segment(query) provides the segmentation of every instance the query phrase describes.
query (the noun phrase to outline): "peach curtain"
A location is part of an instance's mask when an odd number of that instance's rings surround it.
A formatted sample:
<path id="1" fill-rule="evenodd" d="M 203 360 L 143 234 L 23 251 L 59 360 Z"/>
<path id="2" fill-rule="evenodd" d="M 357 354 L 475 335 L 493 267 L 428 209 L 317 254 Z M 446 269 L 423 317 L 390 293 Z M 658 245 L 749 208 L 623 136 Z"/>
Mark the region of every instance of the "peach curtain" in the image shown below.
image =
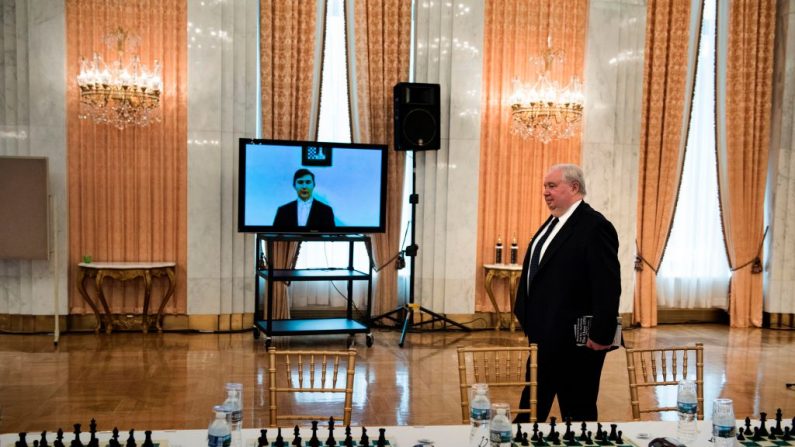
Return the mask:
<path id="1" fill-rule="evenodd" d="M 645 52 L 641 141 L 639 160 L 636 280 L 634 299 L 633 323 L 646 327 L 657 326 L 657 306 L 656 273 L 660 266 L 672 223 L 684 159 L 686 129 L 683 123 L 687 106 L 686 94 L 688 74 L 689 36 L 691 6 L 690 1 L 674 0 L 650 0 L 647 4 L 647 24 Z"/>
<path id="2" fill-rule="evenodd" d="M 743 0 L 729 2 L 728 47 L 725 52 L 718 51 L 719 72 L 725 69 L 725 89 L 718 88 L 719 96 L 725 92 L 725 97 L 718 100 L 721 104 L 731 105 L 725 107 L 725 125 L 718 133 L 718 159 L 722 217 L 729 260 L 732 271 L 729 307 L 731 327 L 762 326 L 763 288 L 761 253 L 764 236 L 764 200 L 770 136 L 776 3 L 772 0 Z"/>
<path id="3" fill-rule="evenodd" d="M 260 0 L 260 43 L 262 127 L 262 138 L 292 140 L 308 140 L 311 120 L 312 92 L 315 57 L 316 23 L 316 1 L 270 0 Z M 286 268 L 296 260 L 297 243 L 276 242 L 269 260 L 275 268 Z M 289 317 L 289 304 L 286 299 L 285 283 L 275 283 L 274 290 L 273 319 L 284 319 Z"/>
<path id="4" fill-rule="evenodd" d="M 353 2 L 354 29 L 353 42 L 355 51 L 353 63 L 355 67 L 351 102 L 355 102 L 357 114 L 352 117 L 354 142 L 388 144 L 388 174 L 386 224 L 386 233 L 373 235 L 373 254 L 375 263 L 380 266 L 399 251 L 401 233 L 400 227 L 403 198 L 403 184 L 405 153 L 394 151 L 394 138 L 392 90 L 396 83 L 408 80 L 410 46 L 411 42 L 411 2 L 400 0 L 374 0 L 365 2 Z M 379 314 L 397 307 L 397 270 L 391 265 L 377 273 L 373 306 L 373 314 Z"/>
<path id="5" fill-rule="evenodd" d="M 66 5 L 67 64 L 67 125 L 68 145 L 70 314 L 91 313 L 76 290 L 77 266 L 83 255 L 91 255 L 94 261 L 173 261 L 177 263 L 176 290 L 165 311 L 169 313 L 186 313 L 187 207 L 187 46 L 187 5 L 185 1 L 145 0 L 116 1 L 110 0 L 67 0 Z M 129 127 L 123 130 L 79 119 L 79 91 L 76 81 L 81 57 L 90 58 L 96 52 L 109 62 L 117 59 L 115 46 L 107 47 L 104 38 L 119 26 L 141 38 L 134 52 L 128 45 L 126 57 L 136 52 L 149 68 L 157 58 L 162 64 L 163 88 L 160 105 L 162 121 L 143 128 Z M 105 293 L 111 307 L 119 312 L 141 313 L 143 303 L 143 281 L 109 282 L 105 286 Z M 154 280 L 152 307 L 156 309 L 165 289 L 165 281 Z"/>
<path id="6" fill-rule="evenodd" d="M 508 99 L 512 93 L 512 82 L 516 77 L 526 82 L 535 82 L 539 73 L 531 61 L 531 56 L 539 56 L 546 48 L 549 35 L 553 47 L 565 51 L 564 63 L 553 64 L 551 76 L 565 85 L 573 74 L 583 80 L 583 71 L 588 4 L 587 0 L 488 0 L 485 7 L 484 45 L 479 193 L 477 266 L 495 262 L 495 244 L 499 236 L 505 245 L 503 259 L 507 263 L 511 238 L 516 237 L 519 247 L 517 263 L 521 263 L 528 245 L 535 231 L 549 214 L 542 197 L 543 177 L 550 165 L 558 163 L 580 163 L 581 141 L 579 136 L 545 145 L 534 140 L 525 140 L 510 133 L 511 117 Z M 494 311 L 483 287 L 484 272 L 478 272 L 476 286 L 476 311 Z M 502 311 L 509 309 L 507 285 L 494 283 L 494 292 Z"/>

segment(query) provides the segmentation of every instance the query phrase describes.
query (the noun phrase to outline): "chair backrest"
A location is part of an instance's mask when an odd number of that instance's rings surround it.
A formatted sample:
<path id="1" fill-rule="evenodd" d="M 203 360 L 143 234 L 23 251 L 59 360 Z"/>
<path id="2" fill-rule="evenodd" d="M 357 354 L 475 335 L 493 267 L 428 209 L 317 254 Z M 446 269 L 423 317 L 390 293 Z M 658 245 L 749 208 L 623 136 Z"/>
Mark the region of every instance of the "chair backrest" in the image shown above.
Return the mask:
<path id="1" fill-rule="evenodd" d="M 269 351 L 269 371 L 270 427 L 278 427 L 280 421 L 325 421 L 332 417 L 337 421 L 342 421 L 342 425 L 349 425 L 351 420 L 352 398 L 356 359 L 356 351 L 353 347 L 346 351 L 310 350 L 286 350 L 280 351 L 272 347 Z M 286 399 L 281 400 L 284 404 L 280 412 L 279 407 L 280 395 L 292 393 L 295 398 L 288 407 Z M 287 410 L 301 409 L 304 407 L 311 409 L 312 413 L 286 413 Z M 344 397 L 344 407 L 340 413 L 339 403 Z M 319 414 L 322 410 L 328 414 Z M 316 395 L 310 398 L 310 394 Z"/>
<path id="2" fill-rule="evenodd" d="M 470 420 L 469 393 L 472 383 L 488 383 L 492 402 L 498 401 L 505 401 L 511 404 L 512 415 L 519 413 L 528 413 L 531 422 L 536 422 L 537 415 L 537 346 L 533 344 L 527 347 L 458 347 L 458 359 L 462 422 L 468 424 Z M 518 403 L 522 390 L 527 385 L 530 391 L 530 408 L 519 408 Z M 526 377 L 526 368 L 529 364 L 529 373 Z"/>
<path id="3" fill-rule="evenodd" d="M 637 421 L 641 420 L 641 414 L 669 411 L 677 411 L 676 405 L 670 406 L 663 406 L 652 396 L 641 400 L 638 389 L 653 389 L 657 387 L 669 387 L 675 405 L 678 381 L 685 379 L 695 380 L 697 391 L 697 418 L 702 421 L 704 417 L 703 402 L 703 343 L 696 343 L 695 345 L 663 348 L 650 348 L 626 349 L 628 376 L 633 419 Z M 651 402 L 658 402 L 657 406 Z"/>

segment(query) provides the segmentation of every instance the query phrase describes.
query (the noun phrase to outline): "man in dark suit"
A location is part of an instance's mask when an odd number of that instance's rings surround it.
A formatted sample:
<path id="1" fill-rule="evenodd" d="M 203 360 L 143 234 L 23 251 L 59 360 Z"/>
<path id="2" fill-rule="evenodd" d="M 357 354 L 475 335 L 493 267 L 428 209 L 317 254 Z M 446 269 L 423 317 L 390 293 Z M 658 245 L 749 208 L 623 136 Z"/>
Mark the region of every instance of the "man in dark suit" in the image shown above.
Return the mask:
<path id="1" fill-rule="evenodd" d="M 539 422 L 546 420 L 556 394 L 562 418 L 571 417 L 573 421 L 598 420 L 597 401 L 601 371 L 607 351 L 611 346 L 615 335 L 621 286 L 617 234 L 613 226 L 606 218 L 583 201 L 586 191 L 582 170 L 575 165 L 554 165 L 544 177 L 544 197 L 551 214 L 532 239 L 525 257 L 516 298 L 515 313 L 529 341 L 538 345 L 537 396 L 538 405 L 537 418 Z M 589 337 L 584 347 L 575 343 L 574 328 L 577 318 L 592 315 Z M 519 405 L 529 409 L 529 390 L 525 389 Z M 527 422 L 526 418 L 517 418 L 517 422 Z"/>
<path id="2" fill-rule="evenodd" d="M 296 171 L 293 178 L 293 185 L 299 199 L 280 206 L 277 210 L 273 225 L 277 231 L 331 231 L 335 229 L 335 223 L 333 209 L 329 206 L 313 198 L 313 191 L 315 187 L 315 175 L 307 169 L 301 168 Z"/>

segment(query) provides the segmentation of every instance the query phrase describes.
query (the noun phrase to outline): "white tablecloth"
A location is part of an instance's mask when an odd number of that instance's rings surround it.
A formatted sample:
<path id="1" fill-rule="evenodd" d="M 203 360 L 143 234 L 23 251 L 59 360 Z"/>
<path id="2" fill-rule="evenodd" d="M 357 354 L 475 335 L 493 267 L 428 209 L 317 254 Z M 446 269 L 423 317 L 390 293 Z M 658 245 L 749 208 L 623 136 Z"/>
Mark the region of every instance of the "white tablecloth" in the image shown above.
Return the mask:
<path id="1" fill-rule="evenodd" d="M 379 428 L 386 428 L 386 438 L 396 443 L 397 447 L 413 447 L 421 440 L 431 440 L 435 447 L 466 447 L 470 428 L 464 425 L 451 425 L 449 426 L 422 426 L 366 427 L 371 443 L 378 439 Z M 676 422 L 624 422 L 618 424 L 617 429 L 623 432 L 624 439 L 632 442 L 641 447 L 647 446 L 650 441 L 657 437 L 676 437 Z M 199 447 L 207 445 L 207 430 L 177 430 L 173 431 L 153 431 L 153 441 L 168 441 L 169 447 Z M 699 435 L 697 440 L 689 445 L 710 447 L 711 425 L 709 421 L 699 421 Z M 246 447 L 256 446 L 256 439 L 260 434 L 259 429 L 244 429 L 243 434 Z M 0 447 L 12 447 L 18 439 L 18 434 L 5 434 L 0 436 Z M 328 429 L 321 422 L 317 437 L 324 443 L 328 436 Z M 335 427 L 334 436 L 339 445 L 344 438 L 344 427 Z M 102 446 L 106 445 L 111 436 L 110 432 L 99 432 L 97 436 Z M 288 444 L 293 440 L 293 429 L 283 429 L 283 437 Z M 27 446 L 32 446 L 34 440 L 39 439 L 40 433 L 29 433 L 27 437 Z M 310 427 L 302 427 L 300 436 L 307 441 L 311 436 Z M 143 431 L 136 431 L 135 438 L 139 447 L 143 444 L 144 437 Z M 361 427 L 352 428 L 354 440 L 358 441 L 361 434 Z M 128 435 L 125 430 L 119 427 L 122 432 L 119 439 L 123 447 Z M 268 429 L 268 438 L 272 443 L 276 437 L 276 429 Z M 64 444 L 69 446 L 74 436 L 70 433 L 65 433 Z M 532 435 L 532 425 L 522 424 L 522 430 Z M 84 432 L 81 436 L 82 444 L 88 444 L 89 434 Z M 47 438 L 50 446 L 55 439 L 55 433 L 48 433 Z M 588 430 L 596 432 L 596 423 L 588 423 Z M 549 430 L 548 424 L 540 424 L 541 430 L 546 434 Z M 603 430 L 610 430 L 610 423 L 603 423 Z M 566 428 L 559 424 L 556 429 L 562 433 Z M 579 424 L 576 424 L 576 434 L 580 432 Z"/>

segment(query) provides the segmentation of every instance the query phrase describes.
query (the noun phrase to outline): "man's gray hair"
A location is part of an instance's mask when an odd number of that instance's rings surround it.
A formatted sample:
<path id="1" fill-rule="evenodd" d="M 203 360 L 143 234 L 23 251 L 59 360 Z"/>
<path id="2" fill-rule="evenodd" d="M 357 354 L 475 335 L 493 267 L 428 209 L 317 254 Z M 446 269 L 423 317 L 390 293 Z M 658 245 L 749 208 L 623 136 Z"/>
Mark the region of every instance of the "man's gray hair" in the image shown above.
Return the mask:
<path id="1" fill-rule="evenodd" d="M 564 181 L 571 184 L 576 183 L 579 185 L 579 191 L 582 196 L 586 196 L 586 186 L 582 169 L 578 166 L 574 164 L 556 164 L 551 167 L 550 170 L 560 170 L 562 173 Z"/>

